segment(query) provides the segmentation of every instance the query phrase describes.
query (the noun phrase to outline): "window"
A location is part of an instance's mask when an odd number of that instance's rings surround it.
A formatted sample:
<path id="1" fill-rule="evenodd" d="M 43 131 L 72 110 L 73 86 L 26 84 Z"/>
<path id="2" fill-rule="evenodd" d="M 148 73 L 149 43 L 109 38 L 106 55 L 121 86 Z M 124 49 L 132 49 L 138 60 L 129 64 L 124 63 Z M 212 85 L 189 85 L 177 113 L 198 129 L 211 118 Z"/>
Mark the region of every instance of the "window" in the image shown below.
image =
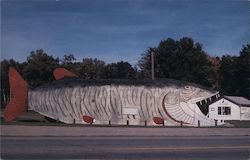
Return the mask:
<path id="1" fill-rule="evenodd" d="M 226 115 L 231 115 L 231 108 L 229 107 L 223 107 L 224 111 L 223 109 L 223 114 Z"/>
<path id="2" fill-rule="evenodd" d="M 218 107 L 218 115 L 221 115 L 221 107 Z"/>
<path id="3" fill-rule="evenodd" d="M 231 115 L 231 108 L 229 107 L 218 107 L 218 115 Z"/>

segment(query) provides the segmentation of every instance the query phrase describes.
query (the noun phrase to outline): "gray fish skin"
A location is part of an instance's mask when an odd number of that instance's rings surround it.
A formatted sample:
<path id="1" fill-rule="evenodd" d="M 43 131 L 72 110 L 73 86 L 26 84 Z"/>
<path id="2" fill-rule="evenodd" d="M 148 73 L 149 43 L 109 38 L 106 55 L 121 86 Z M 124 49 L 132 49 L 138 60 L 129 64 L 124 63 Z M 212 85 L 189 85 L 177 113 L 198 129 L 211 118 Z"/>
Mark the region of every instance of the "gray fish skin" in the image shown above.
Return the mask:
<path id="1" fill-rule="evenodd" d="M 214 121 L 205 116 L 200 110 L 196 103 L 197 102 L 217 93 L 216 92 L 205 89 L 199 86 L 188 83 L 174 83 L 167 81 L 156 82 L 152 81 L 141 84 L 137 81 L 132 81 L 128 83 L 128 81 L 121 82 L 119 81 L 106 81 L 102 83 L 95 84 L 95 81 L 91 82 L 76 80 L 70 80 L 66 81 L 56 81 L 52 84 L 29 91 L 28 96 L 28 109 L 33 110 L 45 116 L 70 124 L 75 123 L 84 125 L 83 116 L 89 116 L 95 119 L 95 124 L 108 124 L 110 120 L 112 124 L 124 125 L 128 120 L 130 125 L 144 125 L 146 120 L 148 125 L 156 125 L 153 121 L 153 117 L 160 117 L 165 119 L 165 125 L 181 125 L 176 121 L 183 121 L 187 125 L 196 126 L 199 120 L 201 125 L 206 126 L 210 126 L 214 125 Z M 136 112 L 132 114 L 126 113 L 130 111 Z"/>

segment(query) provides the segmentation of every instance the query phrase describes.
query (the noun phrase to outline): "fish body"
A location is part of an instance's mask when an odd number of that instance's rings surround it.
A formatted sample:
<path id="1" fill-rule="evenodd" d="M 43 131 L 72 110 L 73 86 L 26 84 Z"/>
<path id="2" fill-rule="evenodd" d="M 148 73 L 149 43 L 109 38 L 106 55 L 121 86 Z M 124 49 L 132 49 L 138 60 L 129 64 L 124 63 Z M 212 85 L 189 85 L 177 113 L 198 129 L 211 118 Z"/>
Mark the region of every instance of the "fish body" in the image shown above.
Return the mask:
<path id="1" fill-rule="evenodd" d="M 135 125 L 157 125 L 163 123 L 166 125 L 182 125 L 197 126 L 197 124 L 205 126 L 214 126 L 214 121 L 203 114 L 198 105 L 202 100 L 207 99 L 213 96 L 217 96 L 218 92 L 212 91 L 195 84 L 168 79 L 154 80 L 84 80 L 74 77 L 67 72 L 71 76 L 64 78 L 62 76 L 57 80 L 50 84 L 34 89 L 28 91 L 27 110 L 32 110 L 45 116 L 65 123 L 72 124 L 74 123 L 79 124 L 89 123 L 102 124 L 113 124 L 122 125 L 126 124 Z M 159 118 L 164 121 L 158 123 L 155 119 Z M 86 117 L 90 117 L 93 121 L 86 121 Z"/>

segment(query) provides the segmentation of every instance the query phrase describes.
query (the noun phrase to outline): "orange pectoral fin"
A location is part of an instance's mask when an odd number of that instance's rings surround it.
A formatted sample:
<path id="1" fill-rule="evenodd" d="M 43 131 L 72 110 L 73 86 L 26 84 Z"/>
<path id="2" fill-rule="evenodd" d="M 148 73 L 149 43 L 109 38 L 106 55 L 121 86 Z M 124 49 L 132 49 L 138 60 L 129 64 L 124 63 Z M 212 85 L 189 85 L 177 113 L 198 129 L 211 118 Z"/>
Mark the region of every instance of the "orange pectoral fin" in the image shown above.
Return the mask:
<path id="1" fill-rule="evenodd" d="M 85 122 L 91 124 L 92 124 L 94 119 L 92 117 L 88 116 L 84 115 L 86 116 L 83 116 L 84 123 Z"/>
<path id="2" fill-rule="evenodd" d="M 77 75 L 71 72 L 64 68 L 56 68 L 53 73 L 55 79 L 57 80 L 67 77 L 79 77 Z"/>
<path id="3" fill-rule="evenodd" d="M 159 117 L 153 117 L 153 119 L 154 123 L 159 124 L 164 124 L 164 119 L 163 119 Z"/>

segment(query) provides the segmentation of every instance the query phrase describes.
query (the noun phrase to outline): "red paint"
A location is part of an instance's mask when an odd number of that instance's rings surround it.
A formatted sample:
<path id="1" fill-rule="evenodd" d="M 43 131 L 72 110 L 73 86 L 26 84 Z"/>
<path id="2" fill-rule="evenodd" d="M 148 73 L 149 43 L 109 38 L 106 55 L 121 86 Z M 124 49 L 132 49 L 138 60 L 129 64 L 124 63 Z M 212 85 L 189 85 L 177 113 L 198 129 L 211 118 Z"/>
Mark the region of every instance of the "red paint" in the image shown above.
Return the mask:
<path id="1" fill-rule="evenodd" d="M 4 111 L 4 120 L 7 122 L 11 121 L 17 117 L 22 115 L 23 114 L 27 111 L 28 93 L 28 85 L 18 72 L 12 67 L 10 67 L 9 70 L 9 81 L 11 93 L 11 100 L 7 105 Z"/>
<path id="2" fill-rule="evenodd" d="M 184 122 L 177 120 L 170 115 L 167 110 L 165 106 L 165 102 L 164 104 L 166 96 L 167 95 L 165 95 L 162 102 L 162 106 L 164 111 L 170 119 L 171 119 L 176 122 L 184 124 L 190 124 L 186 122 Z"/>
<path id="3" fill-rule="evenodd" d="M 56 68 L 53 73 L 55 79 L 57 80 L 61 79 L 65 77 L 79 77 L 77 75 L 71 72 L 64 68 Z"/>
<path id="4" fill-rule="evenodd" d="M 159 117 L 153 117 L 153 119 L 154 123 L 159 124 L 164 124 L 164 119 L 163 119 Z"/>
<path id="5" fill-rule="evenodd" d="M 88 116 L 84 115 L 86 116 L 83 116 L 84 123 L 85 122 L 91 124 L 92 124 L 94 119 L 92 117 Z"/>

